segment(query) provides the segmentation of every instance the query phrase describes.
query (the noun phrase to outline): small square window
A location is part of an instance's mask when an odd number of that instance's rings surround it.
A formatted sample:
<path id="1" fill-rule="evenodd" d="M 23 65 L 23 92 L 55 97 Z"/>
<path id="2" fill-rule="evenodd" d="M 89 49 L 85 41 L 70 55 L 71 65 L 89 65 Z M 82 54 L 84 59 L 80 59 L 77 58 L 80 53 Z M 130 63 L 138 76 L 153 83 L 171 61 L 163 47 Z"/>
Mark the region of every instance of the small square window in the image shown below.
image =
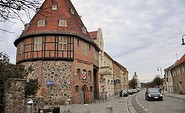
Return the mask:
<path id="1" fill-rule="evenodd" d="M 86 34 L 87 34 L 86 26 L 85 28 L 84 26 L 81 28 L 83 33 Z"/>
<path id="2" fill-rule="evenodd" d="M 64 19 L 60 19 L 58 25 L 61 26 L 67 26 L 67 21 Z"/>
<path id="3" fill-rule="evenodd" d="M 52 10 L 57 10 L 58 8 L 59 7 L 55 4 L 52 5 Z"/>
<path id="4" fill-rule="evenodd" d="M 41 19 L 43 20 L 38 20 L 38 27 L 43 26 L 47 25 L 46 24 L 46 20 L 45 20 Z"/>
<path id="5" fill-rule="evenodd" d="M 70 11 L 74 16 L 75 10 L 71 8 Z"/>

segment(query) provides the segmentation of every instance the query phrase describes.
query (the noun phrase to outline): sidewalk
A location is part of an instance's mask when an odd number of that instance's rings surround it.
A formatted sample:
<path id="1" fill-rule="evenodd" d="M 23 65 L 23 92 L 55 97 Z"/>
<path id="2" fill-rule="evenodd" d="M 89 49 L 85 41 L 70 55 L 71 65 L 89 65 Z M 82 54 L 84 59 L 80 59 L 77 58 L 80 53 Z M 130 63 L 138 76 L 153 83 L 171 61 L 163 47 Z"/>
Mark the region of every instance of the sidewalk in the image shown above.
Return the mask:
<path id="1" fill-rule="evenodd" d="M 164 94 L 164 95 L 174 97 L 178 98 L 185 99 L 185 95 L 181 94 L 173 93 L 169 93 L 165 91 Z"/>
<path id="2" fill-rule="evenodd" d="M 132 97 L 133 96 L 125 97 L 120 97 L 116 96 L 118 97 L 109 97 L 106 102 L 99 103 L 99 102 L 88 104 L 73 104 L 66 106 L 60 106 L 60 113 L 135 113 L 133 109 L 133 107 L 131 103 L 131 101 L 129 101 Z M 66 111 L 70 110 L 69 111 L 71 112 L 64 112 Z M 114 112 L 109 112 L 112 111 Z"/>

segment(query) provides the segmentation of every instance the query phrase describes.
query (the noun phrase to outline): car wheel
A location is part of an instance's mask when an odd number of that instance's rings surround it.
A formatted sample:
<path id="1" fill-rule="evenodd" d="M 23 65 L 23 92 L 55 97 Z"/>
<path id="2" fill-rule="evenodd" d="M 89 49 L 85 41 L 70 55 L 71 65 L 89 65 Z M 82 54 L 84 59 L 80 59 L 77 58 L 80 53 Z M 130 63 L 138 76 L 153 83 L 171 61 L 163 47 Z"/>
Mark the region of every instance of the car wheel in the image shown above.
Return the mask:
<path id="1" fill-rule="evenodd" d="M 147 100 L 150 101 L 150 99 L 151 98 L 147 97 Z"/>
<path id="2" fill-rule="evenodd" d="M 163 98 L 160 98 L 160 101 L 163 101 Z"/>

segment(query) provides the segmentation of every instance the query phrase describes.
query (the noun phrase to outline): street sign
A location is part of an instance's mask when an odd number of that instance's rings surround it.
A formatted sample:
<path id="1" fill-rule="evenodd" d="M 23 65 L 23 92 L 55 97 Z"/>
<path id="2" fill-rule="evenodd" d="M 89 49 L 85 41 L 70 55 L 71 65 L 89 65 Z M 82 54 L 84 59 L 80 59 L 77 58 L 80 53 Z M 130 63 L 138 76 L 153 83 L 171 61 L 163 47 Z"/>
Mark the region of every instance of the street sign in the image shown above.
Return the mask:
<path id="1" fill-rule="evenodd" d="M 54 82 L 52 81 L 46 81 L 46 85 L 49 86 L 54 85 Z"/>

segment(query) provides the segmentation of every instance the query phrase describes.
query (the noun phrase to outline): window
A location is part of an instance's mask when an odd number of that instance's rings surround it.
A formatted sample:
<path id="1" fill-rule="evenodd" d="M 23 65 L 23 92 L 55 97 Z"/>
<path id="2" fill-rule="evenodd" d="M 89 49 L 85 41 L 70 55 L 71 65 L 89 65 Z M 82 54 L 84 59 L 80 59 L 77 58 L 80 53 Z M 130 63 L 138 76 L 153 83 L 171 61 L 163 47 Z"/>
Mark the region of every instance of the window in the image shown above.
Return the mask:
<path id="1" fill-rule="evenodd" d="M 98 53 L 94 48 L 93 50 L 93 56 L 95 60 L 98 60 Z M 103 60 L 102 63 L 103 65 Z"/>
<path id="2" fill-rule="evenodd" d="M 91 51 L 91 45 L 89 45 L 89 51 Z"/>
<path id="3" fill-rule="evenodd" d="M 42 37 L 35 37 L 34 40 L 34 51 L 42 50 Z"/>
<path id="4" fill-rule="evenodd" d="M 86 34 L 87 34 L 86 27 L 82 26 L 84 27 L 81 28 L 83 33 Z"/>
<path id="5" fill-rule="evenodd" d="M 67 37 L 61 36 L 59 36 L 58 46 L 58 50 L 67 50 Z"/>
<path id="6" fill-rule="evenodd" d="M 75 10 L 71 8 L 70 11 L 74 16 Z"/>
<path id="7" fill-rule="evenodd" d="M 60 19 L 58 25 L 59 26 L 67 26 L 67 21 L 64 19 Z"/>
<path id="8" fill-rule="evenodd" d="M 75 91 L 78 92 L 79 90 L 79 86 L 77 84 L 75 87 Z"/>
<path id="9" fill-rule="evenodd" d="M 90 77 L 90 81 L 92 81 L 92 78 L 91 71 L 88 71 L 88 76 Z"/>
<path id="10" fill-rule="evenodd" d="M 81 76 L 80 69 L 77 69 L 77 76 L 79 77 L 79 81 L 81 79 L 80 74 Z"/>
<path id="11" fill-rule="evenodd" d="M 77 46 L 79 46 L 79 40 L 77 40 Z"/>
<path id="12" fill-rule="evenodd" d="M 59 7 L 55 4 L 52 5 L 52 10 L 57 10 L 58 8 Z"/>
<path id="13" fill-rule="evenodd" d="M 90 92 L 93 92 L 93 88 L 94 87 L 90 86 Z"/>
<path id="14" fill-rule="evenodd" d="M 83 45 L 82 52 L 83 55 L 87 55 L 87 45 L 84 41 Z"/>
<path id="15" fill-rule="evenodd" d="M 19 48 L 20 48 L 19 51 L 20 54 L 24 52 L 24 42 L 21 42 Z"/>
<path id="16" fill-rule="evenodd" d="M 84 69 L 83 68 L 82 75 L 82 80 L 86 80 L 87 78 L 87 71 Z"/>
<path id="17" fill-rule="evenodd" d="M 43 26 L 47 25 L 46 24 L 46 20 L 42 19 L 40 20 L 38 20 L 38 27 Z"/>

